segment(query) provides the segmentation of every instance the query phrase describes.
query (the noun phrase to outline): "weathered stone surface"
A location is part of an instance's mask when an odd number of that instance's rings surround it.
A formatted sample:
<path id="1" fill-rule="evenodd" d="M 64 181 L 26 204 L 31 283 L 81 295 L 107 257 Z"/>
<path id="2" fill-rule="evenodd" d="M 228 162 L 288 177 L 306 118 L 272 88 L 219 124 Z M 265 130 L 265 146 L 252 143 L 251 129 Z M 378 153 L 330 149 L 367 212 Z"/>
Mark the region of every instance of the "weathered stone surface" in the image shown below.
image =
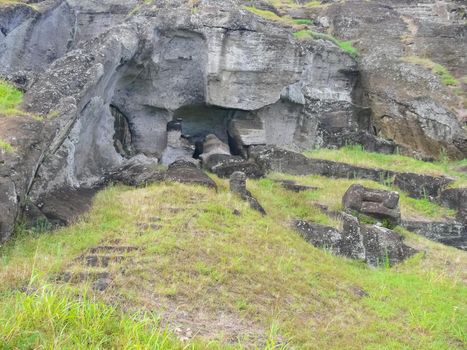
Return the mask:
<path id="1" fill-rule="evenodd" d="M 253 119 L 234 119 L 230 121 L 229 126 L 228 132 L 230 137 L 234 140 L 237 152 L 243 155 L 247 155 L 245 147 L 252 145 L 266 144 L 266 135 L 264 127 L 264 121 L 258 118 Z"/>
<path id="2" fill-rule="evenodd" d="M 92 200 L 98 189 L 91 189 L 83 188 L 75 189 L 66 187 L 47 194 L 44 198 L 40 198 L 37 204 L 42 214 L 46 217 L 50 224 L 57 226 L 66 225 L 70 224 L 83 214 L 90 210 L 92 204 Z"/>
<path id="3" fill-rule="evenodd" d="M 346 192 L 342 200 L 343 205 L 346 210 L 354 211 L 366 215 L 373 217 L 379 220 L 386 220 L 392 225 L 399 225 L 401 218 L 399 203 L 399 195 L 397 192 L 393 192 L 381 190 L 377 190 L 364 187 L 362 185 L 354 184 Z"/>
<path id="4" fill-rule="evenodd" d="M 182 138 L 182 133 L 183 123 L 182 118 L 178 118 L 172 121 L 167 124 L 167 146 L 164 151 L 161 158 L 161 163 L 164 165 L 169 165 L 178 160 L 182 160 L 196 162 L 193 157 L 195 151 L 195 147 L 189 143 L 186 139 Z"/>
<path id="5" fill-rule="evenodd" d="M 144 186 L 155 182 L 162 181 L 165 177 L 165 170 L 158 166 L 157 158 L 156 160 L 148 158 L 142 155 L 138 155 L 127 161 L 122 166 L 112 170 L 105 175 L 106 182 L 110 182 L 121 183 L 130 186 Z"/>
<path id="6" fill-rule="evenodd" d="M 462 61 L 463 45 L 452 45 L 465 31 L 454 14 L 462 10 L 448 11 L 442 27 L 418 22 L 414 33 L 401 15 L 405 11 L 392 0 L 389 5 L 380 1 L 335 2 L 330 6 L 304 10 L 308 17 L 320 12 L 316 19 L 341 39 L 355 39 L 357 33 L 362 65 L 330 41 L 318 40 L 301 42 L 293 38 L 288 28 L 262 19 L 245 10 L 240 0 L 202 0 L 196 3 L 196 12 L 186 0 L 159 0 L 155 3 L 136 7 L 141 1 L 48 0 L 35 2 L 33 7 L 16 3 L 3 6 L 0 11 L 0 73 L 27 89 L 24 106 L 27 110 L 45 117 L 47 128 L 35 132 L 42 134 L 31 155 L 13 180 L 17 199 L 29 197 L 34 205 L 47 194 L 63 188 L 92 188 L 105 181 L 109 173 L 123 166 L 133 155 L 143 155 L 169 164 L 176 159 L 188 159 L 195 144 L 211 133 L 215 133 L 223 143 L 229 143 L 228 126 L 229 120 L 255 120 L 263 125 L 265 143 L 299 151 L 313 147 L 358 142 L 373 150 L 391 152 L 394 144 L 377 138 L 393 139 L 406 150 L 422 155 L 435 156 L 444 147 L 450 155 L 458 157 L 467 152 L 467 144 L 462 125 L 454 118 L 460 105 L 450 90 L 440 85 L 437 77 L 425 69 L 403 62 L 398 58 L 412 52 L 400 47 L 400 38 L 409 34 L 417 38 L 417 52 L 429 52 L 435 56 L 439 45 L 449 53 L 447 62 L 460 76 L 464 75 Z M 297 173 L 314 168 L 313 173 L 332 173 L 339 177 L 389 178 L 393 173 L 354 168 L 319 161 L 303 164 L 296 158 L 285 162 Z M 257 177 L 266 170 L 257 167 L 251 159 L 247 161 L 233 157 L 215 168 L 226 177 L 239 168 Z M 178 117 L 186 118 L 181 135 L 187 147 L 170 146 L 166 127 L 168 122 Z M 242 145 L 250 149 L 263 135 L 248 136 L 242 125 L 237 125 Z M 17 217 L 19 205 L 8 196 L 8 204 L 6 211 Z M 297 17 L 300 10 L 295 6 L 289 10 Z M 2 185 L 9 194 L 12 183 Z M 435 39 L 440 34 L 445 40 Z"/>
<path id="7" fill-rule="evenodd" d="M 166 180 L 189 184 L 196 184 L 212 188 L 217 189 L 216 183 L 200 169 L 196 165 L 191 162 L 180 160 L 182 161 L 177 161 L 171 164 L 168 168 L 166 176 Z"/>
<path id="8" fill-rule="evenodd" d="M 423 198 L 434 199 L 440 195 L 442 190 L 450 183 L 454 180 L 449 178 L 443 177 L 438 177 L 426 175 L 410 173 L 400 173 L 395 176 L 394 184 L 401 189 L 409 194 L 412 198 Z"/>
<path id="9" fill-rule="evenodd" d="M 440 204 L 456 210 L 458 211 L 457 217 L 460 222 L 467 225 L 467 188 L 453 188 L 447 189 L 442 191 L 438 199 L 438 201 Z"/>
<path id="10" fill-rule="evenodd" d="M 230 177 L 229 183 L 230 185 L 230 191 L 239 195 L 243 200 L 247 201 L 250 205 L 250 207 L 259 212 L 263 215 L 266 215 L 266 211 L 264 209 L 256 199 L 252 195 L 247 189 L 246 186 L 247 177 L 246 174 L 240 171 L 235 171 Z"/>
<path id="11" fill-rule="evenodd" d="M 4 9 L 0 9 L 0 53 L 0 74 L 6 75 L 21 72 L 27 79 L 31 77 L 31 73 L 41 71 L 58 58 L 64 55 L 73 39 L 73 29 L 74 17 L 71 9 L 66 1 L 44 1 L 34 7 L 21 3 L 11 3 Z"/>
<path id="12" fill-rule="evenodd" d="M 357 40 L 359 49 L 362 90 L 366 92 L 362 104 L 371 108 L 371 120 L 372 128 L 379 136 L 395 141 L 405 153 L 427 157 L 439 157 L 442 149 L 450 155 L 461 158 L 466 156 L 465 142 L 466 134 L 461 121 L 465 111 L 465 103 L 450 88 L 443 85 L 436 73 L 420 65 L 406 62 L 405 58 L 409 56 L 428 59 L 446 66 L 458 79 L 466 74 L 465 53 L 467 49 L 465 40 L 459 39 L 465 37 L 466 28 L 463 20 L 455 16 L 456 12 L 449 9 L 451 5 L 461 6 L 465 12 L 465 4 L 453 1 L 425 1 L 379 0 L 369 2 L 364 0 L 336 2 L 319 12 L 318 16 L 323 23 L 327 23 L 335 36 L 347 40 Z"/>
<path id="13" fill-rule="evenodd" d="M 250 157 L 256 161 L 262 168 L 265 172 L 274 171 L 287 173 L 295 175 L 305 175 L 314 174 L 331 177 L 340 178 L 359 178 L 377 181 L 384 181 L 394 176 L 396 173 L 388 170 L 365 168 L 354 166 L 348 164 L 330 161 L 310 158 L 306 157 L 302 154 L 275 147 L 265 146 L 255 146 L 250 149 Z"/>
<path id="14" fill-rule="evenodd" d="M 203 167 L 221 177 L 229 177 L 236 171 L 244 172 L 249 177 L 257 178 L 263 176 L 264 174 L 256 163 L 246 160 L 239 156 L 232 156 L 230 153 L 229 146 L 221 141 L 214 135 L 208 135 L 203 146 L 203 152 L 200 156 Z"/>
<path id="15" fill-rule="evenodd" d="M 334 228 L 299 220 L 294 223 L 295 227 L 303 236 L 307 241 L 317 247 L 330 249 L 335 254 L 342 255 L 354 259 L 363 260 L 371 266 L 379 266 L 387 264 L 391 266 L 401 262 L 415 253 L 416 251 L 404 244 L 402 236 L 391 230 L 377 226 L 363 225 L 359 223 L 358 219 L 350 215 L 342 214 L 343 222 L 343 230 L 340 231 Z"/>
<path id="16" fill-rule="evenodd" d="M 294 223 L 295 228 L 297 229 L 306 241 L 316 247 L 327 249 L 337 255 L 340 254 L 340 247 L 342 239 L 342 232 L 334 228 L 301 220 L 296 220 Z"/>
<path id="17" fill-rule="evenodd" d="M 17 219 L 21 213 L 21 202 L 29 189 L 38 166 L 43 156 L 42 151 L 48 141 L 45 135 L 49 130 L 47 126 L 40 122 L 28 117 L 17 116 L 8 118 L 0 116 L 0 139 L 10 144 L 12 148 L 9 152 L 0 148 L 0 242 L 7 240 L 12 233 Z"/>
<path id="18" fill-rule="evenodd" d="M 423 221 L 403 221 L 403 226 L 410 231 L 414 232 L 434 241 L 455 247 L 463 250 L 467 250 L 467 225 L 457 222 L 445 222 Z"/>

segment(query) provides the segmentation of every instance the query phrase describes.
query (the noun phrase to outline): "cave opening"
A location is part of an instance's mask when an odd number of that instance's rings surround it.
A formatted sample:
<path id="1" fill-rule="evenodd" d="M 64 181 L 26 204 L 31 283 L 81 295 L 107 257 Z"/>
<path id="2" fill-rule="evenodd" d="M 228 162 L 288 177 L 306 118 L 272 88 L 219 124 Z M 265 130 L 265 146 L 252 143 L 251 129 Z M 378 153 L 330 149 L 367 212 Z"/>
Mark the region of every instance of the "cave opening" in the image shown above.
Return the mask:
<path id="1" fill-rule="evenodd" d="M 222 142 L 227 145 L 232 155 L 240 155 L 240 145 L 237 144 L 229 131 L 230 120 L 247 112 L 233 109 L 227 109 L 214 106 L 210 106 L 203 104 L 197 105 L 189 105 L 181 107 L 174 112 L 173 119 L 181 121 L 181 137 L 189 143 L 193 148 L 192 158 L 198 159 L 203 152 L 203 145 L 207 135 L 214 135 Z"/>
<path id="2" fill-rule="evenodd" d="M 164 164 L 169 164 L 176 159 L 200 159 L 203 150 L 207 135 L 215 135 L 226 150 L 233 156 L 245 156 L 245 148 L 233 134 L 232 129 L 232 120 L 247 119 L 252 112 L 217 107 L 204 104 L 192 104 L 183 106 L 173 111 L 145 106 L 131 110 L 116 104 L 110 104 L 110 110 L 114 120 L 114 146 L 116 151 L 125 158 L 130 158 L 139 154 L 143 154 L 149 157 L 156 158 Z"/>

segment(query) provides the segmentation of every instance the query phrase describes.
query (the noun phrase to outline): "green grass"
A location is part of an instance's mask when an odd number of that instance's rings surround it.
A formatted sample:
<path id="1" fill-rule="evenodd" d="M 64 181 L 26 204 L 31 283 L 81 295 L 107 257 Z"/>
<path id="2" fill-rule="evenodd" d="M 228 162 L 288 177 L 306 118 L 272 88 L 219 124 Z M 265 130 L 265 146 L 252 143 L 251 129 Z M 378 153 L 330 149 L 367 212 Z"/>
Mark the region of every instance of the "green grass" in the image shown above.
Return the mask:
<path id="1" fill-rule="evenodd" d="M 143 188 L 111 187 L 98 194 L 92 212 L 73 226 L 49 234 L 20 236 L 0 250 L 0 338 L 5 348 L 62 348 L 181 348 L 170 331 L 178 327 L 200 330 L 198 336 L 182 345 L 194 349 L 239 349 L 256 344 L 258 348 L 273 349 L 289 344 L 292 349 L 462 349 L 466 340 L 467 256 L 464 252 L 434 243 L 400 229 L 408 243 L 424 252 L 393 268 L 370 269 L 361 263 L 333 256 L 304 242 L 290 227 L 290 219 L 299 216 L 326 223 L 326 219 L 309 205 L 314 199 L 331 196 L 336 186 L 332 179 L 305 177 L 300 181 L 327 186 L 317 197 L 310 192 L 295 200 L 295 193 L 283 191 L 270 180 L 251 181 L 247 185 L 269 213 L 264 218 L 227 190 L 228 182 L 217 178 L 219 192 L 199 187 L 176 184 L 158 184 Z M 92 292 L 87 284 L 65 285 L 55 282 L 54 275 L 59 271 L 83 268 L 75 258 L 88 247 L 118 241 L 120 245 L 133 245 L 142 248 L 131 262 L 116 263 L 108 268 L 114 281 L 111 288 L 102 293 Z M 150 223 L 154 216 L 160 217 L 159 229 L 141 228 L 141 224 Z M 354 290 L 364 290 L 369 296 L 359 297 Z M 17 291 L 25 287 L 33 293 Z M 336 199 L 326 199 L 332 204 Z"/>
<path id="2" fill-rule="evenodd" d="M 271 11 L 259 9 L 255 7 L 251 6 L 244 6 L 245 9 L 252 13 L 264 18 L 268 20 L 274 21 L 278 21 L 280 22 L 284 20 L 283 18 L 272 12 Z"/>
<path id="3" fill-rule="evenodd" d="M 287 15 L 285 16 L 280 16 L 273 12 L 272 11 L 259 9 L 253 6 L 242 6 L 247 10 L 257 15 L 270 21 L 278 22 L 286 25 L 291 26 L 297 29 L 303 28 L 303 26 L 312 25 L 313 21 L 310 19 L 303 18 L 299 18 L 295 19 Z M 308 7 L 318 7 L 322 4 L 318 1 L 311 1 L 305 4 L 301 5 L 293 0 L 268 0 L 268 2 L 276 8 L 286 12 L 289 9 L 294 9 Z"/>
<path id="4" fill-rule="evenodd" d="M 408 56 L 401 59 L 404 60 L 402 61 L 419 65 L 431 70 L 431 71 L 439 76 L 442 83 L 447 86 L 457 86 L 461 83 L 449 72 L 447 68 L 440 64 L 434 62 L 427 58 L 423 58 L 415 56 Z"/>
<path id="5" fill-rule="evenodd" d="M 390 155 L 366 151 L 359 145 L 354 146 L 347 146 L 338 150 L 324 149 L 319 149 L 305 152 L 306 156 L 314 158 L 336 161 L 363 167 L 386 169 L 401 172 L 410 172 L 422 174 L 426 174 L 436 176 L 449 176 L 457 178 L 453 186 L 458 187 L 467 186 L 467 176 L 456 169 L 467 166 L 467 159 L 459 161 L 449 161 L 445 159 L 441 161 L 433 162 L 426 162 L 409 157 L 396 154 Z"/>
<path id="6" fill-rule="evenodd" d="M 297 2 L 294 0 L 265 0 L 269 3 L 275 7 L 279 9 L 295 8 L 304 7 L 317 7 L 322 6 L 320 1 L 316 0 L 310 1 L 302 5 Z"/>
<path id="7" fill-rule="evenodd" d="M 0 151 L 2 151 L 8 153 L 12 153 L 14 152 L 14 148 L 11 144 L 6 141 L 2 139 L 0 139 Z"/>
<path id="8" fill-rule="evenodd" d="M 298 25 L 312 25 L 313 23 L 313 21 L 309 19 L 301 18 L 297 19 L 293 19 L 294 23 Z"/>
<path id="9" fill-rule="evenodd" d="M 0 114 L 9 115 L 20 113 L 18 109 L 19 104 L 21 104 L 23 96 L 23 93 L 17 89 L 11 84 L 7 82 L 0 80 Z"/>
<path id="10" fill-rule="evenodd" d="M 1 349 L 35 349 L 39 348 L 62 349 L 122 349 L 126 348 L 139 349 L 183 349 L 182 344 L 176 341 L 160 326 L 159 321 L 155 315 L 148 313 L 129 315 L 123 314 L 111 306 L 90 300 L 86 295 L 79 296 L 56 289 L 45 287 L 31 294 L 20 292 L 2 295 L 3 301 L 0 313 L 0 319 L 2 326 L 0 333 Z"/>
<path id="11" fill-rule="evenodd" d="M 358 51 L 353 45 L 353 41 L 346 41 L 340 40 L 328 34 L 321 33 L 310 30 L 301 30 L 294 33 L 294 37 L 300 40 L 305 40 L 320 39 L 330 41 L 339 46 L 342 50 L 346 52 L 350 55 L 354 57 L 358 57 Z"/>

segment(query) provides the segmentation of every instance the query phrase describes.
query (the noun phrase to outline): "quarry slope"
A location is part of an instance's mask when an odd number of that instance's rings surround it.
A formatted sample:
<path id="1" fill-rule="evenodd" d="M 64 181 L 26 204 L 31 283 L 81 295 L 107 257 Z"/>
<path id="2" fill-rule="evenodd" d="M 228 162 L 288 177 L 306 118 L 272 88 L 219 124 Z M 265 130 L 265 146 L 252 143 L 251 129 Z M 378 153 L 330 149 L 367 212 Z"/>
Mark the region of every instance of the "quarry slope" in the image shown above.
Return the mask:
<path id="1" fill-rule="evenodd" d="M 465 345 L 467 260 L 466 252 L 435 243 L 401 229 L 407 244 L 421 251 L 402 264 L 392 267 L 370 268 L 361 263 L 338 257 L 307 244 L 290 226 L 293 219 L 298 217 L 331 225 L 340 225 L 312 204 L 318 202 L 337 205 L 338 188 L 345 188 L 349 181 L 309 176 L 295 178 L 304 183 L 321 185 L 325 192 L 293 194 L 280 187 L 273 179 L 292 177 L 273 173 L 269 179 L 250 181 L 247 186 L 269 213 L 263 217 L 227 190 L 227 181 L 214 177 L 219 190 L 174 183 L 160 183 L 137 189 L 122 186 L 110 187 L 96 195 L 92 211 L 73 225 L 55 232 L 44 232 L 35 236 L 28 233 L 2 247 L 0 299 L 0 341 L 4 348 L 48 346 L 98 348 L 144 348 L 179 349 L 187 347 L 197 349 L 287 348 L 294 349 L 379 349 L 383 348 L 442 349 L 461 349 Z M 428 215 L 418 209 L 418 215 Z"/>

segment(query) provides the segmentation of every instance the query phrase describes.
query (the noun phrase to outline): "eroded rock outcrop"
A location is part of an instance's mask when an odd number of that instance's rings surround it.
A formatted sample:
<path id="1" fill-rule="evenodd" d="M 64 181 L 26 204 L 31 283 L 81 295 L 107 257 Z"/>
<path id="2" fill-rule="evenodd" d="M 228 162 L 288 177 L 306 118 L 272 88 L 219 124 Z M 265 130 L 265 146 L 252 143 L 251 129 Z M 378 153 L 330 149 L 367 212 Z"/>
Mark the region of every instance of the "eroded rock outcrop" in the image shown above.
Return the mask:
<path id="1" fill-rule="evenodd" d="M 460 15 L 466 11 L 465 3 L 457 1 L 421 0 L 417 1 L 397 0 L 372 1 L 357 0 L 353 1 L 336 2 L 317 14 L 322 25 L 330 28 L 335 36 L 348 40 L 354 40 L 360 52 L 360 67 L 362 74 L 362 84 L 366 97 L 365 105 L 371 108 L 373 130 L 381 137 L 394 140 L 404 152 L 424 157 L 438 157 L 442 151 L 459 158 L 466 157 L 467 151 L 466 132 L 462 125 L 465 121 L 465 96 L 466 86 L 461 84 L 455 89 L 445 85 L 431 67 L 436 63 L 441 64 L 457 78 L 462 79 L 466 73 L 465 54 L 467 47 L 464 38 L 466 34 L 465 18 Z"/>

